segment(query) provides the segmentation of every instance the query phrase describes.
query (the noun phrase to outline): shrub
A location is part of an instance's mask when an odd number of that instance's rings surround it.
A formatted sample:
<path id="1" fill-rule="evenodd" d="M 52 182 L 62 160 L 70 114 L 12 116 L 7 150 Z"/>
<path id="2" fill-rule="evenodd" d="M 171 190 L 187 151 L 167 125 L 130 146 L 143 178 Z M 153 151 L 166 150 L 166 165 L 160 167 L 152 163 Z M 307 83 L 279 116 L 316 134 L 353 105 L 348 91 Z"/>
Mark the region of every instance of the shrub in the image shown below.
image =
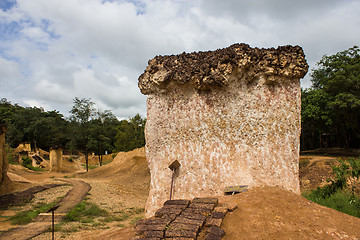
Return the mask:
<path id="1" fill-rule="evenodd" d="M 23 166 L 31 170 L 36 171 L 43 171 L 43 169 L 39 167 L 33 167 L 32 164 L 32 160 L 27 156 L 23 156 L 22 159 L 22 166 Z"/>
<path id="2" fill-rule="evenodd" d="M 109 215 L 110 214 L 106 211 L 100 208 L 95 204 L 93 203 L 89 203 L 85 201 L 83 201 L 77 205 L 73 209 L 68 212 L 64 220 L 69 222 L 71 221 L 88 222 L 86 223 L 92 222 L 95 217 L 105 217 Z"/>
<path id="3" fill-rule="evenodd" d="M 360 174 L 360 158 L 350 158 L 346 161 L 339 159 L 339 164 L 332 166 L 334 178 L 332 179 L 328 179 L 329 184 L 322 187 L 318 187 L 317 189 L 302 195 L 306 198 L 321 205 L 329 207 L 348 214 L 356 217 L 360 217 L 360 197 L 354 193 L 354 188 L 348 189 L 348 183 L 351 178 L 358 179 Z"/>
<path id="4" fill-rule="evenodd" d="M 27 167 L 32 165 L 32 160 L 27 156 L 22 156 L 22 166 Z"/>

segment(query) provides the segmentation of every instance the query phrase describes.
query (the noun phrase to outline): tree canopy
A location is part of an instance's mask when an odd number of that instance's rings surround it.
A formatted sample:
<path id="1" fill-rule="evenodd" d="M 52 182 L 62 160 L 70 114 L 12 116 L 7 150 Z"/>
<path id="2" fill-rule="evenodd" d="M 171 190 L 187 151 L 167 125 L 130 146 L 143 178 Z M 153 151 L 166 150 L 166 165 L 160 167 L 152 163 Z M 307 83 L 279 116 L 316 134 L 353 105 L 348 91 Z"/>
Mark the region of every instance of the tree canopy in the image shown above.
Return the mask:
<path id="1" fill-rule="evenodd" d="M 311 75 L 312 86 L 308 89 L 302 91 L 302 148 L 307 149 L 330 146 L 339 147 L 345 147 L 360 148 L 360 131 L 359 127 L 360 113 L 360 48 L 356 46 L 349 49 L 330 56 L 323 56 L 317 65 L 317 69 L 314 69 Z"/>
<path id="2" fill-rule="evenodd" d="M 61 147 L 68 151 L 92 152 L 99 156 L 99 162 L 101 163 L 101 155 L 119 151 L 129 151 L 145 145 L 144 128 L 146 119 L 143 118 L 138 114 L 133 117 L 128 119 L 118 120 L 110 110 L 101 111 L 95 108 L 95 103 L 90 99 L 82 98 L 84 99 L 75 98 L 73 107 L 70 112 L 71 116 L 67 119 L 57 111 L 44 111 L 44 109 L 35 107 L 24 107 L 14 104 L 4 98 L 0 100 L 0 122 L 6 124 L 8 130 L 6 135 L 7 141 L 12 147 L 16 147 L 21 143 L 26 142 L 30 142 L 33 148 L 40 148 L 47 150 L 52 147 Z"/>

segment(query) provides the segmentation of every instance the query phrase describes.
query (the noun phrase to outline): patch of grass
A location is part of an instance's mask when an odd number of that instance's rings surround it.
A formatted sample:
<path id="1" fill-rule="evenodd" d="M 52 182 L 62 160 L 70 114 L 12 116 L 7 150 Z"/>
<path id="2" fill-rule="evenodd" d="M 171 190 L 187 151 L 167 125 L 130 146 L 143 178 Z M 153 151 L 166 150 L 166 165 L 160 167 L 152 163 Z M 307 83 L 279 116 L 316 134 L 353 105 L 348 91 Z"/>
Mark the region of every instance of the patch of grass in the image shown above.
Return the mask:
<path id="1" fill-rule="evenodd" d="M 355 194 L 355 187 L 348 184 L 353 180 L 358 180 L 360 175 L 360 158 L 350 158 L 346 161 L 341 159 L 338 160 L 338 164 L 332 165 L 333 173 L 333 178 L 328 179 L 329 184 L 319 188 L 308 193 L 303 194 L 303 196 L 312 201 L 317 203 L 337 210 L 356 217 L 360 217 L 360 196 Z"/>
<path id="2" fill-rule="evenodd" d="M 96 168 L 100 166 L 96 165 L 94 165 L 88 164 L 88 169 L 90 169 L 91 170 Z M 86 164 L 80 164 L 85 168 L 86 168 Z"/>
<path id="3" fill-rule="evenodd" d="M 143 217 L 145 216 L 137 216 L 139 217 L 134 217 L 130 222 L 131 225 L 135 225 L 135 223 L 141 219 L 145 218 Z"/>
<path id="4" fill-rule="evenodd" d="M 29 169 L 35 171 L 46 171 L 42 168 L 38 167 L 34 167 L 30 165 L 29 166 L 25 166 Z"/>
<path id="5" fill-rule="evenodd" d="M 32 160 L 27 156 L 22 156 L 22 164 L 24 167 L 28 167 L 27 166 L 32 164 Z"/>
<path id="6" fill-rule="evenodd" d="M 122 214 L 119 216 L 115 216 L 113 215 L 105 217 L 103 221 L 106 222 L 120 221 L 124 221 L 130 218 L 130 215 L 129 215 L 125 213 L 123 214 Z"/>
<path id="7" fill-rule="evenodd" d="M 45 212 L 52 207 L 55 203 L 46 204 L 42 203 L 38 203 L 32 210 L 24 211 L 20 212 L 13 216 L 9 219 L 13 225 L 22 225 L 26 224 L 30 222 L 41 213 Z"/>
<path id="8" fill-rule="evenodd" d="M 111 160 L 105 161 L 102 163 L 103 166 L 108 164 L 112 162 L 113 160 L 114 159 L 109 159 Z"/>
<path id="9" fill-rule="evenodd" d="M 130 214 L 139 214 L 144 212 L 146 210 L 143 208 L 132 207 L 134 208 L 130 208 L 129 211 Z"/>
<path id="10" fill-rule="evenodd" d="M 43 171 L 45 170 L 39 167 L 33 167 L 32 164 L 32 160 L 27 156 L 22 156 L 22 166 L 23 166 L 31 170 L 36 171 Z"/>
<path id="11" fill-rule="evenodd" d="M 79 231 L 81 228 L 82 230 L 81 224 L 76 224 L 66 225 L 62 223 L 61 223 L 57 225 L 55 225 L 55 231 L 60 231 L 66 233 L 71 233 Z"/>
<path id="12" fill-rule="evenodd" d="M 96 204 L 87 202 L 83 201 L 77 205 L 71 210 L 68 212 L 64 220 L 68 222 L 75 221 L 86 223 L 90 223 L 93 222 L 94 218 L 99 217 L 105 217 L 109 215 L 109 214 L 106 210 L 99 208 Z"/>
<path id="13" fill-rule="evenodd" d="M 315 190 L 311 192 L 303 195 L 307 199 L 319 204 L 345 213 L 356 217 L 360 217 L 360 196 L 356 195 L 355 195 L 351 192 L 343 190 L 338 190 L 334 193 L 326 197 L 323 196 L 319 191 Z"/>
<path id="14" fill-rule="evenodd" d="M 105 225 L 105 223 L 99 222 L 94 222 L 92 225 L 92 227 L 100 227 Z"/>

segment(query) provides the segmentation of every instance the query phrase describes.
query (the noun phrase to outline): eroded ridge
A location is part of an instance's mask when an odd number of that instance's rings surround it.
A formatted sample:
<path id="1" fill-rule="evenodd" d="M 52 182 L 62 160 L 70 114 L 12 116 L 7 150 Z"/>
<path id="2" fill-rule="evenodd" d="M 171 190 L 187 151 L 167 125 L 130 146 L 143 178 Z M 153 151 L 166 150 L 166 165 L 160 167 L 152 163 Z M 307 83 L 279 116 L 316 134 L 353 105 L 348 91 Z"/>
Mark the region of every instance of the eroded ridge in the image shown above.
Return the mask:
<path id="1" fill-rule="evenodd" d="M 196 198 L 191 201 L 189 200 L 169 200 L 164 203 L 164 206 L 157 210 L 154 217 L 138 221 L 136 225 L 136 235 L 135 239 L 181 239 L 186 240 L 195 239 L 216 240 L 220 240 L 226 233 L 220 228 L 222 221 L 229 209 L 228 207 L 218 206 L 218 198 Z M 232 207 L 231 211 L 234 210 Z"/>

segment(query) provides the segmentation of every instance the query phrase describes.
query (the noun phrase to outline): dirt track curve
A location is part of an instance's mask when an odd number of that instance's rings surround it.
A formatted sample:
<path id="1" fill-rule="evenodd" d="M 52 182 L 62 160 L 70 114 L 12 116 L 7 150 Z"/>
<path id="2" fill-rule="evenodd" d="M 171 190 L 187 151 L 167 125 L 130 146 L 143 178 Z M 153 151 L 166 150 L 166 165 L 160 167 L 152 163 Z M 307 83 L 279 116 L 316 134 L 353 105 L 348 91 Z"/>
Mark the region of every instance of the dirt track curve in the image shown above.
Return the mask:
<path id="1" fill-rule="evenodd" d="M 23 240 L 30 239 L 40 234 L 50 228 L 52 224 L 52 218 L 51 214 L 40 214 L 33 222 L 23 226 L 16 228 L 10 230 L 4 233 L 0 234 L 0 239 L 13 240 Z M 58 202 L 59 207 L 55 211 L 55 221 L 58 222 L 62 220 L 65 216 L 65 213 L 71 209 L 76 205 L 82 201 L 91 188 L 89 184 L 84 182 L 80 180 L 72 179 L 61 179 L 62 181 L 69 182 L 73 187 L 59 203 Z"/>

